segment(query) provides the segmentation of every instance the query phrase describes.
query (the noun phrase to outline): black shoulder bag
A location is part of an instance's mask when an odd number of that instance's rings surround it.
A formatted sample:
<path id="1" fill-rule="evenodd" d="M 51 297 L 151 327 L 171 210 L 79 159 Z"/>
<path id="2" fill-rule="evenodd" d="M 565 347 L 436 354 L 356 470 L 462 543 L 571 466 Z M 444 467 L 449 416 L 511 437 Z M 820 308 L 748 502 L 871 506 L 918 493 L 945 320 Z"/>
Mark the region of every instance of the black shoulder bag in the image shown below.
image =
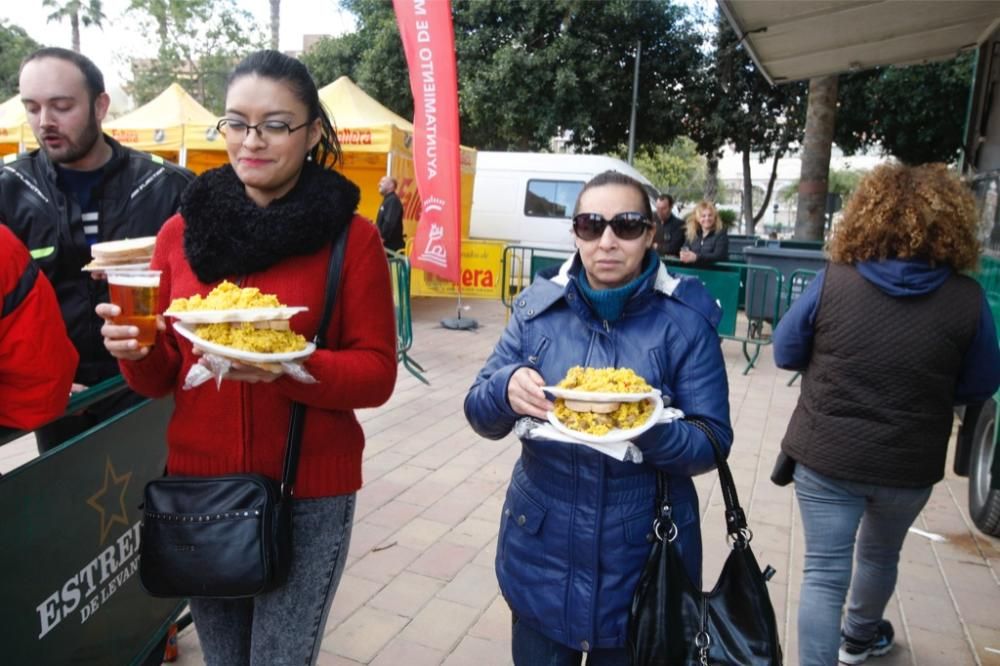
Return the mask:
<path id="1" fill-rule="evenodd" d="M 286 581 L 291 559 L 291 498 L 297 470 L 304 417 L 304 405 L 293 402 L 290 419 L 281 482 L 259 474 L 235 474 L 211 477 L 168 476 L 149 482 L 145 488 L 140 547 L 140 580 L 144 589 L 154 597 L 246 598 L 280 587 Z M 331 253 L 324 306 L 315 340 L 316 348 L 325 348 L 325 337 L 339 282 L 348 231 L 346 227 L 338 233 Z"/>
<path id="2" fill-rule="evenodd" d="M 747 666 L 776 666 L 783 663 L 774 611 L 765 585 L 773 570 L 762 572 L 749 546 L 752 536 L 740 505 L 730 471 L 714 434 L 707 425 L 699 421 L 688 420 L 706 434 L 713 447 L 726 509 L 727 532 L 733 546 L 714 589 L 707 594 L 691 582 L 674 541 L 678 531 L 673 521 L 666 474 L 658 472 L 658 507 L 654 527 L 656 539 L 634 595 L 628 627 L 627 646 L 633 666 L 694 666 L 698 665 Z"/>

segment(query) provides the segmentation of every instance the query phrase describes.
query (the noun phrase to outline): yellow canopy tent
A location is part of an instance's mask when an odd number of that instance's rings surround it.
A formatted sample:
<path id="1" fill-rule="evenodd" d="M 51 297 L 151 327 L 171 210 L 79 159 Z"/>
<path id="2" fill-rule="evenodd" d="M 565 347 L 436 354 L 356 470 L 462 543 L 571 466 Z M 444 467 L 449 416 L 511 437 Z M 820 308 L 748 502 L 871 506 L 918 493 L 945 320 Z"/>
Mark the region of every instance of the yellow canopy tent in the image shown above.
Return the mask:
<path id="1" fill-rule="evenodd" d="M 319 90 L 320 98 L 333 117 L 344 154 L 344 173 L 361 187 L 362 196 L 358 212 L 374 220 L 382 199 L 377 187 L 378 179 L 387 174 L 392 175 L 399 184 L 397 192 L 404 204 L 404 224 L 408 238 L 412 237 L 420 212 L 420 203 L 415 180 L 411 150 L 413 127 L 412 123 L 388 109 L 366 93 L 346 75 Z M 461 151 L 462 171 L 462 236 L 467 238 L 475 164 L 475 150 L 463 147 Z"/>
<path id="2" fill-rule="evenodd" d="M 27 124 L 27 117 L 20 96 L 16 95 L 0 105 L 0 156 L 19 152 L 25 149 L 26 140 L 30 139 L 32 146 L 36 143 L 30 128 Z"/>
<path id="3" fill-rule="evenodd" d="M 195 141 L 187 135 L 205 131 L 203 127 L 211 127 L 213 131 L 217 120 L 216 116 L 201 105 L 177 83 L 173 83 L 158 96 L 146 104 L 112 121 L 104 123 L 104 130 L 119 142 L 132 148 L 156 154 L 176 163 L 183 164 L 190 161 L 190 146 Z M 225 152 L 221 140 L 217 142 L 224 158 Z"/>
<path id="4" fill-rule="evenodd" d="M 379 179 L 388 174 L 398 181 L 397 193 L 404 207 L 404 230 L 409 239 L 413 238 L 421 210 L 421 204 L 416 184 L 412 153 L 413 124 L 391 111 L 366 93 L 346 75 L 319 90 L 320 99 L 330 112 L 336 126 L 344 158 L 343 172 L 361 188 L 360 213 L 374 220 L 382 200 L 377 187 Z M 468 236 L 476 156 L 474 149 L 462 147 L 460 152 L 462 212 L 461 217 L 461 236 L 465 240 Z M 414 269 L 412 287 L 413 294 L 432 295 L 454 295 L 454 286 Z M 469 266 L 470 260 L 483 254 L 482 248 L 473 248 L 469 242 L 463 240 L 463 267 Z M 463 286 L 463 293 L 472 296 L 496 297 L 493 284 L 479 295 L 470 285 Z"/>

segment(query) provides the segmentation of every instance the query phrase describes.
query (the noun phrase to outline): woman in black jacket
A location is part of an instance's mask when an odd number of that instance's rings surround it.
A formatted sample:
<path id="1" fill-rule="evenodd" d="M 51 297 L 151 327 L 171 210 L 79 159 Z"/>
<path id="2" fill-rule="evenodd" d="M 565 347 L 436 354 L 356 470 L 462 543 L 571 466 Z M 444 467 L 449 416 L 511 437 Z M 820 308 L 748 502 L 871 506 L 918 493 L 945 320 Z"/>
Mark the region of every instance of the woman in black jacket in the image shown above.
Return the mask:
<path id="1" fill-rule="evenodd" d="M 684 263 L 703 265 L 728 260 L 728 238 L 720 217 L 713 203 L 703 200 L 695 208 L 687 220 L 686 242 L 680 253 L 680 261 Z"/>

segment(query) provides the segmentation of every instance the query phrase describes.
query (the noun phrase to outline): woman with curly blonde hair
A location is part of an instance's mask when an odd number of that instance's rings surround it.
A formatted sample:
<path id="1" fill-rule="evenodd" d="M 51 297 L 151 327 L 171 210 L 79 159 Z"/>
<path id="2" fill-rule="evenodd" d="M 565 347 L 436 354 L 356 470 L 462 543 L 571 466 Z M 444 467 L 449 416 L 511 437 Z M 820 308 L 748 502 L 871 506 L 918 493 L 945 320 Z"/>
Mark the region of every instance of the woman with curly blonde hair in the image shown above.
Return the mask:
<path id="1" fill-rule="evenodd" d="M 954 405 L 984 401 L 1000 386 L 1000 355 L 993 319 L 982 289 L 974 280 L 959 273 L 977 265 L 976 212 L 971 192 L 941 164 L 910 167 L 892 164 L 877 167 L 863 179 L 847 206 L 830 246 L 831 260 L 781 320 L 774 333 L 775 364 L 804 372 L 801 394 L 782 443 L 782 454 L 795 461 L 794 482 L 805 535 L 805 563 L 798 618 L 800 665 L 858 664 L 892 650 L 895 632 L 883 613 L 896 584 L 899 555 L 907 531 L 929 498 L 932 487 L 943 475 Z M 850 589 L 850 599 L 841 625 L 841 614 Z"/>
<path id="2" fill-rule="evenodd" d="M 698 204 L 687 220 L 686 227 L 686 241 L 679 256 L 681 262 L 702 265 L 728 260 L 728 237 L 715 205 L 711 202 L 704 200 Z"/>

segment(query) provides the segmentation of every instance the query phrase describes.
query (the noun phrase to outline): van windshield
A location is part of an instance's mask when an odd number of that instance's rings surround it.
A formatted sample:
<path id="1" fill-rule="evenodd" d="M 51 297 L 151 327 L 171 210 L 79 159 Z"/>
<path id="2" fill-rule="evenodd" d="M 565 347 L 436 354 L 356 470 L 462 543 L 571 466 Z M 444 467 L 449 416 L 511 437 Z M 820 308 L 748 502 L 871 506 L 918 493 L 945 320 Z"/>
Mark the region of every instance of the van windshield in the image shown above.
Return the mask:
<path id="1" fill-rule="evenodd" d="M 525 200 L 524 211 L 525 216 L 555 218 L 570 218 L 580 192 L 584 185 L 584 181 L 528 180 Z"/>

